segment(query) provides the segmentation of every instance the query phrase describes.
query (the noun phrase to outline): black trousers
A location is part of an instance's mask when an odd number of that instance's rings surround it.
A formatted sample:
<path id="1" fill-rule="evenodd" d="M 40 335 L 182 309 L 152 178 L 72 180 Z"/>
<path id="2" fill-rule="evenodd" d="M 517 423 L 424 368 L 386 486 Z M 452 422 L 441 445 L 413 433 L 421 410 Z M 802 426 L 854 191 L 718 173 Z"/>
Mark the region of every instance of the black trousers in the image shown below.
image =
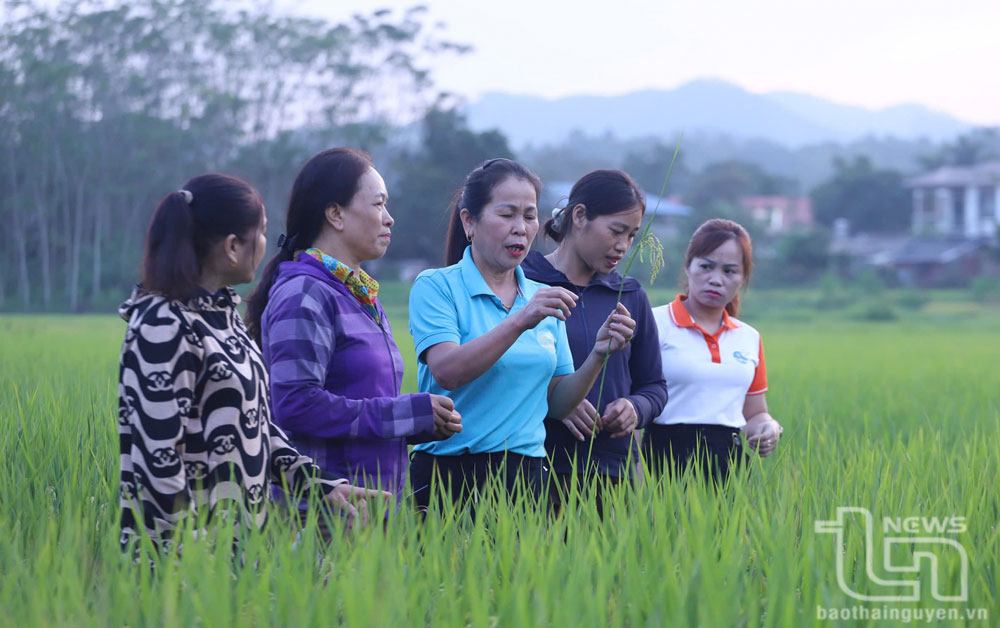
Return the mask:
<path id="1" fill-rule="evenodd" d="M 745 468 L 745 457 L 739 429 L 726 426 L 695 424 L 675 424 L 671 425 L 652 425 L 646 428 L 642 444 L 642 451 L 652 474 L 656 477 L 669 472 L 677 476 L 684 473 L 691 465 L 698 465 L 706 478 L 712 477 L 716 482 L 723 482 L 731 473 L 736 473 Z"/>
<path id="2" fill-rule="evenodd" d="M 579 500 L 585 502 L 593 502 L 600 517 L 603 518 L 604 510 L 604 497 L 606 493 L 616 488 L 623 483 L 631 484 L 631 479 L 627 476 L 620 477 L 603 474 L 589 474 L 551 473 L 553 485 L 549 492 L 549 507 L 555 516 L 561 513 L 575 484 L 579 496 Z"/>
<path id="3" fill-rule="evenodd" d="M 481 491 L 490 477 L 497 477 L 509 496 L 523 489 L 530 500 L 539 501 L 548 482 L 549 468 L 547 460 L 540 457 L 536 458 L 510 452 L 498 452 L 442 456 L 434 455 L 419 451 L 413 451 L 410 458 L 409 476 L 417 508 L 426 511 L 434 497 L 442 501 L 444 497 L 442 489 L 447 488 L 452 500 L 461 507 L 468 506 L 475 512 L 469 501 L 473 494 Z"/>

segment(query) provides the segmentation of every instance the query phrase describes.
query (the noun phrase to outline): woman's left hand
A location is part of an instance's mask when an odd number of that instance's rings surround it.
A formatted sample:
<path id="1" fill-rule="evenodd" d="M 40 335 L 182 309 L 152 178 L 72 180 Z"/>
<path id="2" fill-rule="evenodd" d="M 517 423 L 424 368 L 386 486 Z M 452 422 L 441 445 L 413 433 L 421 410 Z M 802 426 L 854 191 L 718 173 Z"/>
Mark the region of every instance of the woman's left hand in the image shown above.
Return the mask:
<path id="1" fill-rule="evenodd" d="M 599 330 L 597 334 L 594 350 L 602 356 L 606 353 L 614 353 L 625 347 L 631 340 L 635 331 L 636 323 L 631 317 L 629 312 L 622 303 L 618 303 L 616 309 L 609 316 Z"/>
<path id="2" fill-rule="evenodd" d="M 764 457 L 768 456 L 775 451 L 783 429 L 778 422 L 772 419 L 766 419 L 755 424 L 747 424 L 746 434 L 747 444 L 751 449 L 755 449 L 760 456 Z"/>
<path id="3" fill-rule="evenodd" d="M 325 501 L 331 506 L 345 515 L 347 531 L 352 529 L 360 517 L 362 529 L 367 525 L 369 517 L 367 505 L 367 498 L 380 498 L 386 500 L 393 496 L 389 492 L 355 486 L 346 483 L 335 486 L 332 491 L 325 495 Z"/>
<path id="4" fill-rule="evenodd" d="M 631 434 L 637 426 L 638 416 L 633 404 L 628 398 L 619 398 L 606 405 L 604 414 L 600 418 L 601 429 L 609 432 L 610 438 L 620 438 Z"/>

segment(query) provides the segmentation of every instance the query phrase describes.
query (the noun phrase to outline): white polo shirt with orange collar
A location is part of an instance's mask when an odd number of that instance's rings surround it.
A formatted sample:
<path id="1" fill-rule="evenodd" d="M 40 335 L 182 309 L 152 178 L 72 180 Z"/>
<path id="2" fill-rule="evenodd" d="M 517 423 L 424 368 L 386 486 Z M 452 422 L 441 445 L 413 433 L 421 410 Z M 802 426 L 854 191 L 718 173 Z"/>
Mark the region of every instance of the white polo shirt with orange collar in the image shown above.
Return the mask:
<path id="1" fill-rule="evenodd" d="M 663 411 L 653 422 L 658 425 L 685 424 L 709 424 L 741 428 L 746 424 L 742 411 L 747 395 L 762 394 L 768 390 L 763 348 L 759 331 L 723 312 L 723 324 L 715 334 L 709 334 L 694 322 L 682 302 L 687 296 L 679 294 L 674 301 L 652 309 L 658 329 L 663 371 L 668 389 L 668 401 Z"/>

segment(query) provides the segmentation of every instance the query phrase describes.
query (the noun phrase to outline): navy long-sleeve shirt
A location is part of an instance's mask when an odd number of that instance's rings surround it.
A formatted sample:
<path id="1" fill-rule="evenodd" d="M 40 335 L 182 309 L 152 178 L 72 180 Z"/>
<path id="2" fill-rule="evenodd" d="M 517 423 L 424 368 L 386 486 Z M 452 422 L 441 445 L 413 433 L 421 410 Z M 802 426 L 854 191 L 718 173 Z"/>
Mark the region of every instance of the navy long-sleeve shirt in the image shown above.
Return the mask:
<path id="1" fill-rule="evenodd" d="M 636 322 L 636 329 L 632 342 L 609 358 L 599 414 L 614 400 L 626 397 L 634 404 L 638 417 L 638 429 L 643 428 L 661 413 L 667 401 L 667 388 L 662 372 L 658 333 L 647 295 L 637 280 L 627 276 L 622 291 L 621 301 Z M 596 275 L 587 286 L 575 286 L 562 272 L 553 267 L 541 253 L 532 250 L 521 265 L 527 278 L 546 284 L 570 289 L 580 297 L 565 325 L 576 369 L 580 368 L 594 347 L 597 332 L 614 308 L 623 277 L 616 272 Z M 574 455 L 578 473 L 589 467 L 586 460 L 590 445 L 589 440 L 579 442 L 560 421 L 561 417 L 550 417 L 545 420 L 546 432 L 545 450 L 552 457 L 554 472 L 572 473 Z M 619 477 L 631 476 L 631 469 L 627 464 L 630 454 L 632 462 L 638 458 L 638 448 L 635 439 L 627 437 L 612 439 L 606 431 L 597 435 L 592 451 L 593 461 L 598 473 Z M 600 377 L 586 398 L 597 407 Z"/>

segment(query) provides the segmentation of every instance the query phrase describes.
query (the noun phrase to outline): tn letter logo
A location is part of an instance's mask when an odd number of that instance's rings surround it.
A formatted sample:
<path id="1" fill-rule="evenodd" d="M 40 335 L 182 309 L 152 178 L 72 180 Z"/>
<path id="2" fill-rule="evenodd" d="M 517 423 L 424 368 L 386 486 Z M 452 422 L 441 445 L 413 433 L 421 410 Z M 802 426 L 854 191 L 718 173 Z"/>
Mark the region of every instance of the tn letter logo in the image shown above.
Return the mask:
<path id="1" fill-rule="evenodd" d="M 944 520 L 911 517 L 904 519 L 885 518 L 884 532 L 906 532 L 909 536 L 887 536 L 883 537 L 882 567 L 886 573 L 919 574 L 921 559 L 929 561 L 930 591 L 934 599 L 943 602 L 967 602 L 968 557 L 964 547 L 952 538 L 945 537 L 917 536 L 927 531 L 956 534 L 966 531 L 965 519 L 961 517 L 950 517 Z M 843 592 L 855 599 L 870 602 L 915 602 L 920 600 L 921 582 L 915 575 L 908 579 L 885 579 L 878 576 L 874 571 L 875 551 L 873 539 L 873 517 L 868 509 L 857 507 L 838 507 L 836 520 L 815 522 L 815 533 L 820 534 L 834 534 L 839 554 L 836 564 L 838 584 Z M 864 559 L 867 578 L 878 586 L 900 591 L 899 595 L 869 595 L 856 592 L 848 586 L 845 575 L 845 528 L 854 521 L 861 524 L 864 535 Z M 960 560 L 959 595 L 944 595 L 939 584 L 939 575 L 943 567 L 939 566 L 939 558 L 944 558 L 952 551 Z M 893 547 L 912 547 L 912 564 L 895 565 L 892 559 Z"/>

